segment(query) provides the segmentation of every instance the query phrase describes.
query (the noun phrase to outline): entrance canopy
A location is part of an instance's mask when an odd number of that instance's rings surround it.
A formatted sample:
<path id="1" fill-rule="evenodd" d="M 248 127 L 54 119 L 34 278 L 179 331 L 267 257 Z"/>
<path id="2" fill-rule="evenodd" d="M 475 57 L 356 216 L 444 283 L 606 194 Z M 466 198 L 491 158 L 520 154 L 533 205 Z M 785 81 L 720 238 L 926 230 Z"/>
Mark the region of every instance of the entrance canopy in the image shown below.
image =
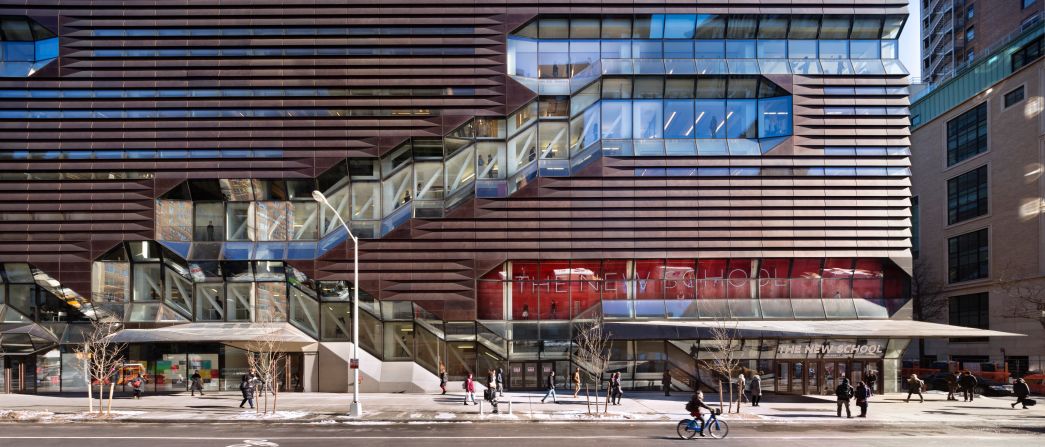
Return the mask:
<path id="1" fill-rule="evenodd" d="M 998 337 L 1025 336 L 1019 334 L 909 320 L 830 320 L 808 321 L 777 320 L 683 321 L 626 321 L 607 323 L 608 329 L 614 333 L 614 338 L 709 338 L 712 328 L 722 328 L 738 331 L 738 336 L 742 338 L 835 337 L 842 338 L 903 338 Z"/>
<path id="2" fill-rule="evenodd" d="M 159 328 L 141 329 L 125 329 L 115 335 L 114 340 L 119 343 L 194 343 L 219 342 L 241 346 L 260 341 L 274 341 L 280 344 L 280 349 L 284 351 L 298 351 L 315 350 L 316 341 L 298 329 L 287 323 L 190 323 Z"/>

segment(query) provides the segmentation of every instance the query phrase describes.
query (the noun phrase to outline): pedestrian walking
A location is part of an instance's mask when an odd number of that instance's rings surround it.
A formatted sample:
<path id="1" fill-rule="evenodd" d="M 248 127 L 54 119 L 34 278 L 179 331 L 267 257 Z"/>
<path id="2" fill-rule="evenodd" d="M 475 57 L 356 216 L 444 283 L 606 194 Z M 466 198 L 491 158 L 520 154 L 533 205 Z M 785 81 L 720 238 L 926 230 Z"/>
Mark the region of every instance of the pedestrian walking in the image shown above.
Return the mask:
<path id="1" fill-rule="evenodd" d="M 736 387 L 738 392 L 737 401 L 738 407 L 742 402 L 747 401 L 746 392 L 747 387 L 745 375 L 742 373 L 738 375 Z"/>
<path id="2" fill-rule="evenodd" d="M 964 370 L 958 380 L 958 384 L 963 395 L 963 402 L 973 402 L 975 389 L 978 382 L 975 376 L 968 370 Z"/>
<path id="3" fill-rule="evenodd" d="M 662 379 L 662 385 L 663 391 L 665 396 L 670 396 L 670 392 L 672 383 L 672 377 L 670 373 L 670 370 L 666 370 L 663 374 Z"/>
<path id="4" fill-rule="evenodd" d="M 248 373 L 244 374 L 241 378 L 240 388 L 243 398 L 239 407 L 243 408 L 244 405 L 249 403 L 251 409 L 254 409 L 254 398 L 259 380 L 253 367 Z"/>
<path id="5" fill-rule="evenodd" d="M 610 380 L 611 400 L 612 405 L 619 405 L 623 394 L 621 380 L 621 376 L 620 372 L 614 372 L 611 376 Z"/>
<path id="6" fill-rule="evenodd" d="M 555 374 L 554 370 L 549 372 L 547 377 L 547 381 L 546 385 L 548 390 L 541 402 L 544 403 L 548 397 L 551 397 L 556 404 L 557 402 L 557 397 L 555 391 Z"/>
<path id="7" fill-rule="evenodd" d="M 761 381 L 760 375 L 755 374 L 752 380 L 750 386 L 751 400 L 752 406 L 758 407 L 762 396 Z"/>
<path id="8" fill-rule="evenodd" d="M 446 370 L 445 365 L 439 364 L 439 374 L 438 372 L 439 379 L 439 386 L 441 390 L 441 395 L 446 395 L 447 391 L 446 387 L 448 382 L 448 378 Z"/>
<path id="9" fill-rule="evenodd" d="M 132 388 L 132 397 L 139 400 L 142 398 L 144 385 L 148 382 L 139 374 L 135 378 L 131 380 L 130 384 Z"/>
<path id="10" fill-rule="evenodd" d="M 581 372 L 579 368 L 576 368 L 572 378 L 574 390 L 574 394 L 573 397 L 576 398 L 578 397 L 581 386 Z"/>
<path id="11" fill-rule="evenodd" d="M 463 387 L 465 392 L 464 405 L 468 405 L 469 399 L 470 399 L 473 405 L 478 405 L 475 399 L 475 385 L 472 373 L 469 373 L 463 383 Z"/>
<path id="12" fill-rule="evenodd" d="M 1011 404 L 1013 409 L 1018 404 L 1022 404 L 1022 409 L 1028 409 L 1027 400 L 1030 393 L 1029 386 L 1023 378 L 1019 378 L 1013 386 L 1013 391 L 1017 399 L 1015 403 Z"/>
<path id="13" fill-rule="evenodd" d="M 872 392 L 865 382 L 861 381 L 858 385 L 855 391 L 856 404 L 860 409 L 860 414 L 857 416 L 861 418 L 866 418 L 869 398 L 872 396 Z"/>
<path id="14" fill-rule="evenodd" d="M 924 385 L 924 381 L 918 378 L 917 374 L 911 374 L 911 375 L 907 382 L 908 395 L 904 402 L 909 402 L 912 394 L 916 394 L 919 396 L 920 402 L 924 402 L 924 398 L 922 394 L 922 390 Z"/>
<path id="15" fill-rule="evenodd" d="M 959 388 L 959 382 L 961 376 L 957 370 L 954 373 L 948 374 L 946 378 L 948 391 L 947 401 L 956 401 Z"/>
<path id="16" fill-rule="evenodd" d="M 874 370 L 869 370 L 865 376 L 864 382 L 867 386 L 869 391 L 873 394 L 876 389 L 878 378 L 877 372 Z"/>
<path id="17" fill-rule="evenodd" d="M 854 396 L 854 390 L 847 378 L 843 378 L 838 386 L 837 386 L 835 391 L 837 400 L 837 416 L 840 417 L 844 406 L 846 415 L 847 418 L 852 418 L 850 406 L 850 401 Z"/>
<path id="18" fill-rule="evenodd" d="M 488 377 L 487 388 L 484 392 L 484 399 L 490 403 L 493 409 L 492 414 L 499 414 L 496 378 L 496 370 L 491 369 Z"/>
<path id="19" fill-rule="evenodd" d="M 198 370 L 195 370 L 190 379 L 190 391 L 194 397 L 196 391 L 199 391 L 200 395 L 203 396 L 202 376 L 200 375 Z"/>
<path id="20" fill-rule="evenodd" d="M 504 380 L 503 367 L 498 367 L 496 370 L 496 386 L 495 391 L 503 398 Z"/>

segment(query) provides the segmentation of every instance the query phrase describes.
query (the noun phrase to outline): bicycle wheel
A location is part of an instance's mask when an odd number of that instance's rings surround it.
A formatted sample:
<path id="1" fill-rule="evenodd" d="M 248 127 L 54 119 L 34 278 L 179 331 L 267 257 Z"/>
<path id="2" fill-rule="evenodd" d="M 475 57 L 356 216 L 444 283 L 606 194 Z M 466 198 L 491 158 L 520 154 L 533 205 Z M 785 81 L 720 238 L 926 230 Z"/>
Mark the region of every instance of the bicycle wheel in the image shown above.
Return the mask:
<path id="1" fill-rule="evenodd" d="M 706 433 L 713 438 L 719 439 L 724 438 L 728 435 L 729 429 L 728 425 L 724 420 L 716 419 L 712 422 L 707 423 L 705 429 L 705 433 Z"/>
<path id="2" fill-rule="evenodd" d="M 683 419 L 678 423 L 677 428 L 677 433 L 681 439 L 691 439 L 697 434 L 696 430 L 690 428 L 691 420 Z"/>

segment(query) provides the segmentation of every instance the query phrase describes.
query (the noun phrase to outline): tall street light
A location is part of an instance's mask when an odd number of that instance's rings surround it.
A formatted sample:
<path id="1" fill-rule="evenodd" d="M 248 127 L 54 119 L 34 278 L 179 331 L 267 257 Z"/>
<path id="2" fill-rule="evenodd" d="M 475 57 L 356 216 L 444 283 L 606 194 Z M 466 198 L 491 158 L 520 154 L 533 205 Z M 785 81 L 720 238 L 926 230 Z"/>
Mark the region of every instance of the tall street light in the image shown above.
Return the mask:
<path id="1" fill-rule="evenodd" d="M 354 417 L 362 417 L 362 409 L 359 394 L 360 379 L 358 354 L 359 338 L 359 263 L 358 238 L 354 236 L 346 222 L 341 217 L 339 213 L 329 202 L 323 193 L 318 190 L 313 190 L 312 196 L 314 200 L 330 209 L 346 231 L 354 246 L 353 291 L 352 326 L 353 337 L 352 342 L 352 357 L 350 361 L 350 366 L 353 370 L 353 401 L 351 406 L 350 415 Z"/>

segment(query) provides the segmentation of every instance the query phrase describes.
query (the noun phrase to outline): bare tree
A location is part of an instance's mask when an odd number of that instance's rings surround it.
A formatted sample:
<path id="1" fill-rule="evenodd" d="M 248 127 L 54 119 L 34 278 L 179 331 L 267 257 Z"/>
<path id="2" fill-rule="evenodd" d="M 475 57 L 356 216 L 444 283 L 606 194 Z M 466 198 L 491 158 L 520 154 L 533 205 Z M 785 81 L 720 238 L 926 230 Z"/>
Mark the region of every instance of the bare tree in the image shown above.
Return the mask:
<path id="1" fill-rule="evenodd" d="M 1018 271 L 1010 265 L 1002 271 L 997 281 L 998 288 L 1010 298 L 1002 311 L 1002 317 L 1013 319 L 1033 321 L 1038 322 L 1045 330 L 1045 284 L 1039 278 L 1035 278 Z"/>
<path id="2" fill-rule="evenodd" d="M 255 370 L 261 383 L 255 390 L 257 403 L 256 407 L 258 412 L 266 414 L 270 411 L 268 395 L 272 394 L 271 412 L 275 413 L 277 409 L 278 397 L 281 375 L 280 370 L 285 364 L 287 357 L 283 341 L 278 333 L 274 333 L 267 336 L 263 336 L 250 342 L 246 346 L 248 353 L 248 366 Z"/>
<path id="3" fill-rule="evenodd" d="M 96 319 L 91 321 L 91 328 L 84 333 L 83 341 L 74 349 L 78 360 L 77 367 L 83 374 L 87 383 L 89 404 L 89 411 L 93 413 L 93 391 L 95 382 L 98 388 L 99 401 L 98 416 L 110 415 L 116 378 L 120 377 L 118 373 L 124 362 L 125 344 L 114 342 L 114 336 L 121 328 L 121 323 L 107 319 Z M 104 406 L 100 403 L 104 398 L 104 392 L 107 384 L 109 389 L 108 406 Z"/>
<path id="4" fill-rule="evenodd" d="M 919 260 L 914 263 L 911 281 L 911 292 L 913 319 L 917 321 L 938 322 L 943 321 L 947 315 L 948 309 L 948 299 L 944 291 L 945 285 L 931 265 Z M 925 338 L 918 338 L 918 354 L 919 359 L 925 354 Z"/>
<path id="5" fill-rule="evenodd" d="M 577 345 L 577 359 L 584 367 L 588 380 L 595 390 L 596 407 L 598 407 L 598 398 L 603 376 L 608 369 L 611 357 L 610 346 L 612 333 L 605 331 L 604 320 L 602 313 L 597 313 L 590 319 L 577 320 L 574 326 L 575 338 Z M 608 403 L 603 411 L 608 411 Z"/>
<path id="6" fill-rule="evenodd" d="M 708 353 L 709 359 L 701 359 L 697 362 L 712 375 L 718 382 L 720 408 L 723 401 L 722 390 L 723 382 L 730 385 L 735 372 L 740 371 L 740 352 L 743 347 L 743 341 L 739 336 L 738 326 L 739 322 L 735 321 L 731 323 L 724 320 L 716 320 L 714 325 L 710 326 L 710 340 L 703 340 L 700 345 L 700 350 Z M 732 411 L 732 399 L 731 397 L 729 410 Z"/>

